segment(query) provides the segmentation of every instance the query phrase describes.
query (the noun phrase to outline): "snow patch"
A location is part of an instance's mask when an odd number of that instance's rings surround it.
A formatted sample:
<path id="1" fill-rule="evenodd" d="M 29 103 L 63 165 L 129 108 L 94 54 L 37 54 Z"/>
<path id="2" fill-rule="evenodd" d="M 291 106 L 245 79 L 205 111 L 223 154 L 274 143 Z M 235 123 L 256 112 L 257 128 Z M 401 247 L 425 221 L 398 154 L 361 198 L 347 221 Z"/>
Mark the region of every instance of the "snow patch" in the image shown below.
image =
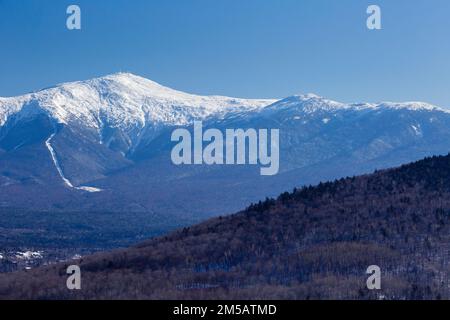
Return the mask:
<path id="1" fill-rule="evenodd" d="M 412 125 L 411 126 L 411 127 L 414 131 L 417 136 L 421 136 L 422 134 L 420 126 L 420 124 L 416 125 L 418 126 Z"/>
<path id="2" fill-rule="evenodd" d="M 82 190 L 93 193 L 100 192 L 104 190 L 99 188 L 86 186 L 82 186 L 80 187 L 75 187 L 77 188 L 75 189 Z"/>
<path id="3" fill-rule="evenodd" d="M 43 251 L 26 251 L 24 252 L 16 252 L 16 258 L 19 259 L 24 260 L 37 259 L 41 259 L 42 257 Z"/>

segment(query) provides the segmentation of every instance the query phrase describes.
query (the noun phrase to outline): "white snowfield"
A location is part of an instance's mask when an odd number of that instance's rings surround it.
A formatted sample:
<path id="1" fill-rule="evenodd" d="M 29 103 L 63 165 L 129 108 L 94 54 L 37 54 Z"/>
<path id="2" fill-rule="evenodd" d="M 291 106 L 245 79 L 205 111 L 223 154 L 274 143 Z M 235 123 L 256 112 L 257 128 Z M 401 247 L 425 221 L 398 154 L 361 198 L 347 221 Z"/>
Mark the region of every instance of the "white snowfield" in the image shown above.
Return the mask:
<path id="1" fill-rule="evenodd" d="M 220 96 L 203 96 L 190 94 L 170 89 L 150 80 L 128 73 L 119 73 L 85 81 L 80 81 L 61 84 L 54 87 L 16 97 L 0 98 L 0 126 L 4 125 L 10 117 L 14 116 L 18 120 L 42 113 L 47 114 L 59 124 L 81 123 L 85 126 L 100 130 L 106 126 L 120 129 L 128 133 L 137 132 L 148 124 L 155 125 L 185 125 L 190 123 L 194 120 L 201 120 L 213 116 L 219 118 L 225 117 L 229 113 L 248 111 L 259 111 L 266 107 L 270 111 L 270 105 L 278 101 L 273 99 L 243 99 Z M 277 109 L 301 106 L 303 112 L 314 112 L 318 110 L 330 111 L 340 109 L 380 109 L 385 108 L 419 110 L 440 110 L 446 112 L 450 111 L 422 102 L 408 102 L 402 103 L 384 102 L 376 104 L 371 103 L 347 104 L 325 99 L 313 94 L 293 96 L 279 101 L 274 105 Z"/>
<path id="2" fill-rule="evenodd" d="M 20 251 L 16 252 L 16 258 L 24 260 L 37 259 L 41 259 L 42 257 L 43 251 L 31 251 L 19 252 Z"/>
<path id="3" fill-rule="evenodd" d="M 396 102 L 366 103 L 343 103 L 327 99 L 311 93 L 310 94 L 296 95 L 280 100 L 271 106 L 267 106 L 265 110 L 280 111 L 280 109 L 284 109 L 292 111 L 300 111 L 303 113 L 314 113 L 318 111 L 325 111 L 329 112 L 341 110 L 362 110 L 367 109 L 378 110 L 390 109 L 397 110 L 402 109 L 420 111 L 418 110 L 435 111 L 440 111 L 450 113 L 450 110 L 442 108 L 423 102 L 404 102 L 400 103 Z"/>

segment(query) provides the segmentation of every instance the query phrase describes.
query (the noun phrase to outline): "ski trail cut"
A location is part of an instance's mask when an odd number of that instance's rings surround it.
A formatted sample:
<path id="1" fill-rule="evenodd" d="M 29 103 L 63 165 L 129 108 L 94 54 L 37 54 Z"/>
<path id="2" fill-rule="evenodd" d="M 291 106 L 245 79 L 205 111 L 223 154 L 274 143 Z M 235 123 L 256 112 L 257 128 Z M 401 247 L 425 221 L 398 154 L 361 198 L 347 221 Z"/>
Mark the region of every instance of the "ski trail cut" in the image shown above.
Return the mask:
<path id="1" fill-rule="evenodd" d="M 61 168 L 56 157 L 56 154 L 53 148 L 50 143 L 52 138 L 54 137 L 55 133 L 53 133 L 46 141 L 45 143 L 50 153 L 54 164 L 60 176 L 64 182 L 66 186 L 71 187 L 69 188 L 74 188 L 74 187 L 70 181 L 65 177 Z"/>
<path id="2" fill-rule="evenodd" d="M 56 154 L 51 144 L 51 141 L 55 134 L 54 132 L 45 142 L 46 146 L 49 151 L 52 158 L 52 160 L 56 168 L 59 175 L 67 187 L 79 190 L 81 190 L 89 192 L 100 192 L 103 190 L 98 188 L 85 186 L 77 187 L 73 186 L 73 185 L 70 181 L 70 180 L 65 177 L 61 167 L 57 159 Z"/>

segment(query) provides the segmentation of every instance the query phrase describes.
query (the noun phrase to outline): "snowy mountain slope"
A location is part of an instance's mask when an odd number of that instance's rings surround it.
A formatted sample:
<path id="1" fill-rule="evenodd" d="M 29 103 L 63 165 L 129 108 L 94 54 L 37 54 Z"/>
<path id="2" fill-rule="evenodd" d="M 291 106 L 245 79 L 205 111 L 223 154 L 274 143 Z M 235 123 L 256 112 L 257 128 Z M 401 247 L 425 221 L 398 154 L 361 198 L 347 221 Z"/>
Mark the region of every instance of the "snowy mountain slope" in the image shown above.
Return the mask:
<path id="1" fill-rule="evenodd" d="M 201 96 L 189 94 L 170 89 L 149 80 L 127 73 L 120 73 L 86 81 L 67 83 L 14 98 L 0 98 L 0 148 L 10 151 L 26 147 L 35 143 L 44 142 L 64 185 L 78 189 L 84 187 L 75 185 L 104 177 L 110 171 L 119 169 L 130 165 L 133 152 L 140 145 L 147 145 L 164 127 L 187 124 L 195 119 L 204 119 L 211 116 L 222 117 L 229 113 L 258 109 L 274 101 L 271 100 L 250 100 L 216 96 Z M 88 191 L 96 189 L 83 188 Z"/>
<path id="2" fill-rule="evenodd" d="M 198 216 L 232 212 L 249 203 L 297 186 L 403 164 L 430 155 L 447 153 L 450 149 L 450 114 L 448 110 L 420 102 L 394 103 L 389 102 L 352 104 L 336 102 L 313 94 L 292 96 L 281 100 L 251 100 L 214 96 L 206 97 L 179 92 L 133 74 L 121 73 L 90 80 L 68 83 L 14 98 L 0 98 L 0 203 L 4 206 L 33 206 L 60 210 L 97 209 L 117 211 L 129 210 Z M 170 135 L 174 127 L 185 127 L 192 130 L 192 120 L 203 120 L 206 127 L 225 128 L 280 128 L 280 173 L 272 177 L 261 177 L 255 166 L 174 166 L 170 159 L 171 142 Z M 44 187 L 47 193 L 45 197 L 39 196 Z M 29 194 L 25 202 L 20 194 Z"/>
<path id="3" fill-rule="evenodd" d="M 396 102 L 366 103 L 354 103 L 348 104 L 335 101 L 309 93 L 311 94 L 296 95 L 277 101 L 273 104 L 262 109 L 266 111 L 292 110 L 301 111 L 305 113 L 312 113 L 320 111 L 339 111 L 345 109 L 359 111 L 370 109 L 390 109 L 418 111 L 422 110 L 435 111 L 440 111 L 450 113 L 450 110 L 442 108 L 423 102 L 404 102 L 400 103 Z"/>
<path id="4" fill-rule="evenodd" d="M 238 210 L 251 202 L 303 185 L 314 184 L 327 180 L 371 172 L 377 169 L 393 167 L 432 155 L 447 154 L 450 150 L 450 114 L 447 110 L 424 103 L 408 103 L 346 104 L 335 102 L 313 95 L 290 97 L 263 108 L 229 115 L 221 119 L 210 118 L 204 122 L 205 129 L 210 127 L 219 128 L 222 132 L 228 128 L 271 128 L 280 129 L 280 174 L 270 177 L 261 177 L 256 166 L 175 166 L 170 163 L 170 151 L 173 145 L 170 139 L 171 128 L 164 131 L 146 147 L 153 151 L 150 156 L 142 159 L 126 170 L 117 172 L 95 182 L 95 185 L 103 189 L 115 189 L 132 203 L 161 212 L 180 212 L 196 216 L 213 215 Z M 129 180 L 133 180 L 133 188 L 129 188 Z M 192 125 L 187 125 L 187 129 L 192 130 Z"/>
<path id="5" fill-rule="evenodd" d="M 281 170 L 286 171 L 316 164 L 337 157 L 342 157 L 349 166 L 352 160 L 362 164 L 370 161 L 378 161 L 381 167 L 395 166 L 410 161 L 417 160 L 426 155 L 446 153 L 450 150 L 447 138 L 450 133 L 450 111 L 446 109 L 420 102 L 395 103 L 391 102 L 373 103 L 346 104 L 326 99 L 312 94 L 289 97 L 259 110 L 255 113 L 248 113 L 243 117 L 231 121 L 234 123 L 224 122 L 223 126 L 280 128 L 280 143 L 283 155 L 282 159 Z M 381 159 L 390 157 L 392 153 L 400 152 L 409 148 L 425 150 L 423 152 L 413 151 L 406 159 L 402 157 L 395 161 L 396 157 L 385 163 Z"/>
<path id="6" fill-rule="evenodd" d="M 82 81 L 67 83 L 15 98 L 0 98 L 0 125 L 4 125 L 12 118 L 17 121 L 24 118 L 28 118 L 40 113 L 48 114 L 55 122 L 62 124 L 79 124 L 100 131 L 105 127 L 119 128 L 130 133 L 137 128 L 144 128 L 149 122 L 154 125 L 159 123 L 174 125 L 181 125 L 186 124 L 193 119 L 199 119 L 214 115 L 219 116 L 229 112 L 261 108 L 274 100 L 261 100 L 241 99 L 218 96 L 203 96 L 193 95 L 167 88 L 147 79 L 127 73 L 119 73 L 86 81 Z"/>

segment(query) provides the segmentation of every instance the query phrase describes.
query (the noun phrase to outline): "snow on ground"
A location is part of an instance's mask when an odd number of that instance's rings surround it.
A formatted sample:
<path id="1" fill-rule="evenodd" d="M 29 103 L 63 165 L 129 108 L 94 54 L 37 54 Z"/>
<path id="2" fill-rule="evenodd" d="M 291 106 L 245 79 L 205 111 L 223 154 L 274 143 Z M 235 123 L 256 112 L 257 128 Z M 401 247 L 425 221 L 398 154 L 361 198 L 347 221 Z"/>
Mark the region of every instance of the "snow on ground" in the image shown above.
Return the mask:
<path id="1" fill-rule="evenodd" d="M 76 189 L 81 190 L 82 190 L 93 193 L 98 192 L 104 191 L 102 189 L 94 187 L 84 186 L 80 186 L 82 187 L 76 187 Z"/>
<path id="2" fill-rule="evenodd" d="M 417 126 L 415 125 L 411 125 L 412 128 L 417 136 L 423 135 L 422 134 L 422 130 L 421 132 L 420 124 L 417 124 Z"/>
<path id="3" fill-rule="evenodd" d="M 16 252 L 16 258 L 24 260 L 37 259 L 41 259 L 42 257 L 43 251 L 28 251 L 22 252 L 18 251 L 20 252 Z"/>
<path id="4" fill-rule="evenodd" d="M 27 117 L 30 113 L 37 112 L 46 113 L 59 123 L 67 124 L 73 121 L 79 121 L 89 127 L 99 129 L 106 123 L 110 126 L 128 130 L 135 127 L 144 127 L 147 122 L 172 124 L 179 125 L 185 124 L 193 117 L 202 119 L 214 114 L 256 109 L 269 105 L 276 101 L 268 99 L 244 99 L 219 96 L 203 96 L 186 93 L 169 88 L 147 79 L 128 73 L 119 73 L 89 80 L 65 83 L 33 93 L 11 98 L 0 98 L 0 126 L 4 124 L 8 118 L 17 113 L 22 117 Z"/>

